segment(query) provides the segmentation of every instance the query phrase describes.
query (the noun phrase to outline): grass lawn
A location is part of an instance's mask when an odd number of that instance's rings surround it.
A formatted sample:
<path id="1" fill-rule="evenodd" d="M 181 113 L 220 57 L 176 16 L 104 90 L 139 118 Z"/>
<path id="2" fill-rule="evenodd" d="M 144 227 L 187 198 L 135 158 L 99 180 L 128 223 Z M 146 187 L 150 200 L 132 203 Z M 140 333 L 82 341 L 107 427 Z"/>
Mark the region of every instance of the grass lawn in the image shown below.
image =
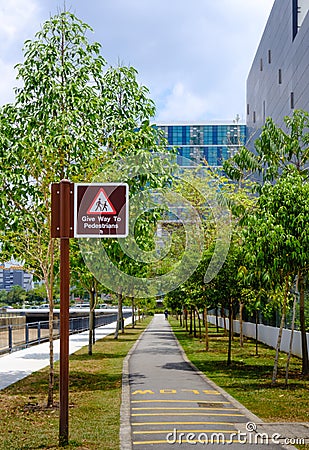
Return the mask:
<path id="1" fill-rule="evenodd" d="M 66 449 L 91 450 L 114 450 L 119 448 L 119 439 L 120 413 L 122 378 L 122 366 L 124 358 L 138 337 L 152 319 L 147 317 L 142 323 L 138 323 L 134 329 L 127 327 L 124 334 L 119 334 L 119 340 L 114 340 L 112 335 L 94 343 L 93 356 L 87 356 L 87 346 L 70 356 L 69 433 L 70 442 Z M 55 365 L 55 409 L 46 409 L 48 378 L 48 368 L 37 372 L 0 392 L 0 450 L 43 449 L 58 449 L 59 418 L 58 399 L 59 363 Z"/>
<path id="2" fill-rule="evenodd" d="M 278 379 L 275 387 L 271 386 L 272 373 L 275 354 L 275 350 L 262 344 L 258 345 L 258 357 L 255 351 L 255 342 L 249 338 L 242 349 L 239 344 L 239 339 L 235 337 L 232 346 L 232 365 L 227 367 L 227 348 L 228 338 L 222 334 L 222 329 L 218 335 L 215 328 L 210 327 L 209 331 L 211 332 L 209 351 L 205 352 L 205 343 L 198 338 L 191 337 L 179 324 L 174 318 L 170 320 L 175 334 L 187 355 L 194 365 L 218 385 L 225 390 L 265 422 L 309 422 L 309 379 L 304 379 L 301 375 L 301 360 L 295 357 L 291 358 L 288 387 L 285 386 L 285 370 L 287 355 L 280 352 Z M 309 450 L 309 445 L 298 447 Z"/>
<path id="3" fill-rule="evenodd" d="M 211 329 L 210 349 L 206 353 L 204 342 L 187 334 L 174 319 L 171 319 L 174 331 L 190 360 L 211 379 L 266 422 L 295 421 L 309 421 L 308 403 L 309 381 L 301 378 L 301 361 L 294 357 L 291 362 L 290 378 L 288 389 L 284 385 L 286 354 L 280 354 L 280 367 L 278 381 L 276 387 L 271 387 L 271 380 L 274 357 L 274 350 L 259 344 L 259 356 L 255 356 L 255 343 L 249 339 L 241 349 L 237 338 L 233 341 L 232 362 L 231 368 L 226 366 L 227 338 Z M 123 360 L 138 337 L 152 319 L 148 318 L 133 329 L 127 327 L 125 334 L 121 334 L 117 342 L 111 336 L 96 342 L 92 356 L 88 356 L 86 347 L 70 356 L 70 405 L 69 434 L 70 442 L 66 449 L 89 450 L 119 450 L 119 437 L 122 372 Z M 15 450 L 58 449 L 59 410 L 57 406 L 58 399 L 59 363 L 56 366 L 55 409 L 46 409 L 48 374 L 48 368 L 37 372 L 0 392 L 0 450 Z M 309 445 L 298 448 L 309 449 Z"/>

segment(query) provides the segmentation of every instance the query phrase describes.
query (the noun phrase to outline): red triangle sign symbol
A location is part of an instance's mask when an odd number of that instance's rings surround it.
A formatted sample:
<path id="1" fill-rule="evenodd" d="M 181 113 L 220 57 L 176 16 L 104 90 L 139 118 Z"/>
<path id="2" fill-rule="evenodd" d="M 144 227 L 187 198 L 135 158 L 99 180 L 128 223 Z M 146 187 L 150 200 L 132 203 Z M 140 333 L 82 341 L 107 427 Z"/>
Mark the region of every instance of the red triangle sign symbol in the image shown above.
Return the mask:
<path id="1" fill-rule="evenodd" d="M 98 192 L 87 211 L 87 214 L 92 215 L 118 214 L 117 213 L 113 205 L 110 201 L 106 193 L 103 188 L 100 188 Z"/>

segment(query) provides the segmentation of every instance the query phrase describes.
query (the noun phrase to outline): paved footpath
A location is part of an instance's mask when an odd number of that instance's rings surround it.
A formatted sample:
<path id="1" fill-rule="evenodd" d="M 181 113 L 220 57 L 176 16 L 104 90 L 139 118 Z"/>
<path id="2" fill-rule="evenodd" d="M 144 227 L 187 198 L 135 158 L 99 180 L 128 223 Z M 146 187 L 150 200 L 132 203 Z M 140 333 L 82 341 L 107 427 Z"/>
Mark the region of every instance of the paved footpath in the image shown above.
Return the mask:
<path id="1" fill-rule="evenodd" d="M 274 441 L 264 435 L 264 441 L 257 444 L 259 430 L 258 426 L 262 425 L 262 421 L 194 368 L 185 357 L 174 335 L 168 322 L 163 315 L 156 315 L 131 352 L 124 366 L 124 383 L 122 413 L 121 450 L 130 450 L 168 449 L 175 448 L 187 449 L 208 447 L 215 448 L 243 449 L 248 448 L 270 450 L 291 449 L 295 447 L 279 445 L 279 436 L 275 436 Z"/>
<path id="2" fill-rule="evenodd" d="M 32 373 L 41 369 L 49 365 L 49 342 L 45 342 L 38 345 L 34 345 L 28 348 L 0 356 L 0 390 L 26 377 Z M 89 333 L 87 329 L 87 331 L 71 335 L 69 338 L 69 354 L 72 354 L 84 346 L 88 345 Z M 113 333 L 116 327 L 116 322 L 99 327 L 95 329 L 95 337 L 96 341 L 105 337 Z M 59 360 L 60 354 L 60 339 L 54 340 L 54 361 Z M 131 323 L 131 317 L 124 320 L 125 326 Z"/>

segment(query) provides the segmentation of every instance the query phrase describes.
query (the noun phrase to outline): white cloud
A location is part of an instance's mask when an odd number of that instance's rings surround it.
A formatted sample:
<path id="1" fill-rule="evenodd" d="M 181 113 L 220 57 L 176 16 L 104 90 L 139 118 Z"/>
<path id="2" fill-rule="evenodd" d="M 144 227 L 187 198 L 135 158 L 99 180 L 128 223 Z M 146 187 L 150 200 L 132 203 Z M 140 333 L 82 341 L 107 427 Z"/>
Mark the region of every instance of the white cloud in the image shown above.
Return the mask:
<path id="1" fill-rule="evenodd" d="M 33 37 L 33 35 L 38 29 L 40 21 L 39 15 L 40 9 L 38 1 L 34 0 L 27 0 L 26 5 L 24 0 L 0 0 L 0 21 L 1 25 L 0 32 L 0 67 L 1 75 L 0 94 L 1 104 L 7 103 L 13 101 L 14 97 L 14 88 L 20 84 L 16 79 L 16 71 L 14 67 L 22 58 L 22 48 L 25 40 Z"/>
<path id="2" fill-rule="evenodd" d="M 7 63 L 0 59 L 0 70 L 1 74 L 0 93 L 1 104 L 4 104 L 12 102 L 14 98 L 14 94 L 13 87 L 17 87 L 16 74 L 13 65 Z"/>
<path id="3" fill-rule="evenodd" d="M 106 12 L 111 20 L 102 27 L 101 41 L 103 45 L 103 52 L 109 62 L 117 61 L 118 56 L 124 64 L 131 64 L 138 69 L 141 81 L 150 88 L 151 95 L 157 105 L 158 120 L 174 120 L 190 118 L 196 120 L 230 119 L 238 114 L 244 116 L 246 81 L 256 48 L 267 20 L 273 0 L 232 0 L 213 1 L 209 0 L 195 0 L 189 4 L 184 0 L 159 0 L 152 2 L 141 0 L 106 0 L 100 11 Z"/>
<path id="4" fill-rule="evenodd" d="M 34 0 L 27 0 L 25 5 L 25 0 L 0 0 L 0 20 L 1 24 L 0 33 L 0 41 L 2 47 L 18 39 L 18 37 L 22 35 L 31 28 L 31 21 L 33 24 L 35 17 L 39 12 L 38 2 Z"/>
<path id="5" fill-rule="evenodd" d="M 206 101 L 188 89 L 182 82 L 178 81 L 174 86 L 169 96 L 167 96 L 165 104 L 156 119 L 157 122 L 174 121 L 179 121 L 183 120 L 185 121 L 194 119 L 207 114 L 208 110 L 208 106 Z"/>
<path id="6" fill-rule="evenodd" d="M 132 64 L 139 72 L 139 80 L 150 89 L 150 95 L 157 105 L 158 119 L 167 121 L 180 120 L 202 120 L 228 119 L 244 113 L 246 81 L 255 52 L 274 0 L 193 0 L 189 2 L 184 0 L 88 0 L 66 0 L 67 8 L 78 17 L 93 27 L 95 35 L 89 36 L 102 44 L 102 54 L 110 64 L 116 65 L 119 61 L 125 65 Z M 3 25 L 0 31 L 0 57 L 5 65 L 21 61 L 23 41 L 33 37 L 34 33 L 40 29 L 40 24 L 62 8 L 62 0 L 58 5 L 52 0 L 0 0 L 0 20 Z"/>

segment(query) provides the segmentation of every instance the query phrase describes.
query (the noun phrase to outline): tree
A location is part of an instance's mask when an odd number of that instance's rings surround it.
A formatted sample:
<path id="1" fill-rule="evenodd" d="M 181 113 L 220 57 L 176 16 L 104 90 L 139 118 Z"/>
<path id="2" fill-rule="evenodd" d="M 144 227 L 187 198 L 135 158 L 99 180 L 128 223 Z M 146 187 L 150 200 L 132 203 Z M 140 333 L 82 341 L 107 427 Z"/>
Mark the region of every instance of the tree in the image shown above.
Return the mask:
<path id="1" fill-rule="evenodd" d="M 45 303 L 46 301 L 46 290 L 43 284 L 40 286 L 36 287 L 27 292 L 26 301 L 27 302 L 31 304 L 36 304 Z"/>
<path id="2" fill-rule="evenodd" d="M 271 118 L 267 118 L 260 136 L 255 142 L 255 152 L 250 152 L 247 148 L 232 158 L 225 163 L 224 168 L 232 180 L 238 181 L 244 179 L 251 172 L 257 181 L 256 175 L 260 175 L 258 182 L 257 190 L 260 191 L 262 185 L 266 182 L 277 183 L 283 175 L 289 173 L 293 175 L 296 171 L 300 176 L 303 183 L 308 183 L 309 155 L 309 116 L 308 112 L 301 110 L 294 110 L 292 115 L 284 118 L 285 126 L 285 130 L 278 127 Z M 304 358 L 306 358 L 306 337 L 305 332 L 306 328 L 305 305 L 304 271 L 301 271 L 293 275 L 298 275 L 300 280 L 299 288 L 300 292 L 300 318 L 302 334 L 302 342 Z M 303 360 L 303 371 L 308 372 L 308 363 Z M 264 226 L 264 233 L 270 232 L 265 224 L 261 223 L 261 231 Z M 289 207 L 287 206 L 286 214 L 288 217 Z M 298 253 L 299 248 L 293 249 Z M 280 240 L 280 232 L 278 236 Z"/>
<path id="3" fill-rule="evenodd" d="M 266 181 L 274 181 L 278 179 L 284 171 L 296 170 L 303 176 L 304 180 L 308 180 L 309 158 L 309 113 L 302 110 L 294 110 L 292 116 L 286 116 L 284 120 L 286 131 L 277 126 L 272 119 L 268 117 L 262 129 L 260 137 L 254 141 L 255 153 L 243 146 L 239 152 L 224 163 L 224 169 L 229 177 L 233 180 L 240 182 L 250 177 L 254 176 L 255 180 L 262 184 Z M 261 175 L 260 179 L 256 179 L 257 174 Z"/>
<path id="4" fill-rule="evenodd" d="M 0 305 L 5 304 L 7 304 L 7 292 L 4 290 L 0 290 Z"/>
<path id="5" fill-rule="evenodd" d="M 27 293 L 26 292 L 21 286 L 17 285 L 16 285 L 11 288 L 11 289 L 7 294 L 7 303 L 10 305 L 20 305 L 24 304 L 26 297 Z"/>
<path id="6" fill-rule="evenodd" d="M 260 137 L 255 142 L 255 146 L 257 153 L 258 170 L 262 175 L 264 181 L 272 181 L 278 179 L 283 172 L 292 172 L 295 170 L 301 174 L 304 180 L 308 180 L 309 144 L 309 134 L 308 130 L 309 122 L 309 113 L 302 110 L 294 110 L 292 115 L 284 118 L 285 125 L 287 132 L 277 126 L 271 118 L 267 118 Z"/>
<path id="7" fill-rule="evenodd" d="M 50 220 L 50 183 L 66 178 L 72 179 L 82 173 L 86 175 L 92 165 L 102 158 L 102 152 L 99 152 L 99 138 L 102 134 L 101 114 L 102 106 L 99 95 L 101 86 L 102 72 L 105 62 L 99 54 L 99 44 L 88 44 L 84 34 L 91 28 L 68 13 L 62 13 L 48 20 L 36 35 L 36 39 L 25 43 L 25 61 L 17 66 L 18 76 L 23 82 L 23 86 L 16 90 L 16 99 L 14 105 L 5 105 L 1 112 L 2 131 L 5 141 L 5 146 L 2 150 L 1 161 L 5 170 L 2 173 L 1 184 L 7 194 L 1 197 L 2 221 L 5 225 L 4 250 L 16 256 L 25 255 L 25 265 L 36 273 L 37 277 L 44 280 L 50 305 L 50 376 L 48 405 L 52 405 L 53 373 L 52 317 L 53 304 L 54 242 L 49 236 Z M 12 242 L 13 233 L 19 237 Z"/>
<path id="8" fill-rule="evenodd" d="M 282 329 L 284 321 L 291 278 L 297 274 L 300 280 L 308 270 L 309 264 L 308 258 L 309 248 L 308 218 L 309 214 L 309 184 L 303 182 L 303 176 L 297 171 L 290 170 L 283 173 L 275 185 L 268 183 L 263 186 L 257 204 L 257 208 L 249 221 L 245 234 L 246 243 L 249 247 L 250 257 L 256 267 L 265 268 L 271 275 L 273 282 L 277 280 L 284 288 L 284 298 L 282 310 L 282 318 L 279 336 L 273 378 L 275 382 Z M 302 352 L 302 368 L 303 374 L 309 374 L 308 357 L 308 351 L 306 343 L 306 330 L 302 328 Z M 301 308 L 304 303 L 304 298 L 301 302 Z"/>
<path id="9" fill-rule="evenodd" d="M 50 183 L 66 178 L 74 182 L 92 180 L 104 162 L 120 151 L 130 151 L 137 142 L 156 142 L 158 134 L 146 119 L 155 112 L 153 102 L 147 98 L 148 90 L 136 83 L 136 71 L 132 68 L 111 68 L 104 72 L 105 61 L 100 54 L 100 44 L 89 43 L 85 35 L 92 29 L 69 12 L 64 12 L 56 15 L 46 22 L 33 41 L 25 41 L 25 61 L 17 66 L 18 76 L 24 84 L 16 90 L 15 102 L 2 108 L 0 114 L 0 162 L 1 166 L 0 183 L 0 224 L 3 231 L 1 238 L 3 243 L 2 255 L 25 259 L 25 267 L 35 273 L 36 277 L 44 280 L 50 305 L 50 376 L 48 404 L 52 405 L 53 369 L 52 322 L 54 271 L 54 263 L 57 259 L 57 242 L 50 238 Z M 116 83 L 111 90 L 112 79 Z M 122 96 L 116 95 L 120 88 Z M 122 88 L 117 87 L 117 78 Z"/>

